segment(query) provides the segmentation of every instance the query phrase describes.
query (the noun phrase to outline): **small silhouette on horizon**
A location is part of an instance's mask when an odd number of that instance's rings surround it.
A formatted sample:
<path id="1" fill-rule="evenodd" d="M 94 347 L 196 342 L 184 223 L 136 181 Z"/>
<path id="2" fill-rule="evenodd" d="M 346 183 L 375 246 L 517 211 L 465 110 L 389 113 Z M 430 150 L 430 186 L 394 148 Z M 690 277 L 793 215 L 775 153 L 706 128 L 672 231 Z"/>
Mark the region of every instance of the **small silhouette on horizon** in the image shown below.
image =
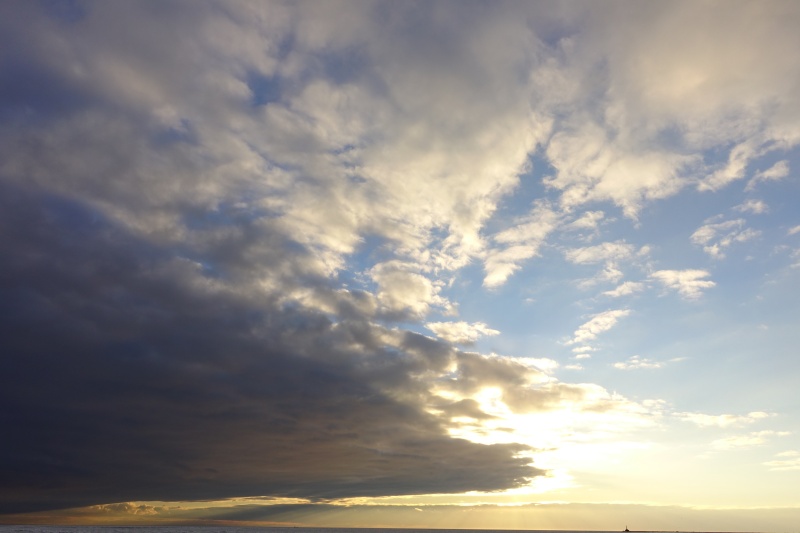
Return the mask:
<path id="1" fill-rule="evenodd" d="M 628 525 L 626 525 L 623 533 L 628 532 L 630 531 L 627 526 Z"/>

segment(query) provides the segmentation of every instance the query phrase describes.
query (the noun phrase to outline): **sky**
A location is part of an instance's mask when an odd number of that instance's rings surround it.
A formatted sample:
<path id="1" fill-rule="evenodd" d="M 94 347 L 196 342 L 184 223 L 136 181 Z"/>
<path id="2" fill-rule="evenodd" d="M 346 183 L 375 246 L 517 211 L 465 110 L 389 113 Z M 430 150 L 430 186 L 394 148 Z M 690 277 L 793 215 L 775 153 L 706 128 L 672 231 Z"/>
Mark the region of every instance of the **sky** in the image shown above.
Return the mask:
<path id="1" fill-rule="evenodd" d="M 775 1 L 342 1 L 308 2 L 11 0 L 0 3 L 0 512 L 0 523 L 131 524 L 199 523 L 264 525 L 545 529 L 795 531 L 800 517 L 800 298 L 800 3 Z"/>

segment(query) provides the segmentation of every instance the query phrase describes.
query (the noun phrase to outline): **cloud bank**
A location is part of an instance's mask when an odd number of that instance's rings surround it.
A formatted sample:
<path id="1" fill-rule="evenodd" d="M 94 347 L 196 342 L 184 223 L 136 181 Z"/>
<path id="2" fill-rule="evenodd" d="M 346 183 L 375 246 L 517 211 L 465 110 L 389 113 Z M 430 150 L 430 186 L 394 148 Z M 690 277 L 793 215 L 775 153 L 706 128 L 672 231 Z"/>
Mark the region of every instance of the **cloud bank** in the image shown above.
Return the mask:
<path id="1" fill-rule="evenodd" d="M 325 501 L 348 497 L 492 491 L 518 488 L 547 473 L 536 461 L 537 447 L 513 434 L 504 441 L 481 442 L 481 424 L 516 415 L 570 410 L 591 412 L 648 411 L 593 384 L 563 384 L 528 359 L 460 350 L 500 331 L 474 319 L 461 320 L 452 290 L 472 268 L 482 269 L 478 286 L 498 292 L 548 249 L 557 249 L 571 267 L 605 268 L 582 288 L 613 282 L 599 293 L 618 299 L 646 291 L 648 284 L 623 280 L 629 267 L 647 271 L 648 280 L 694 300 L 716 285 L 707 269 L 645 265 L 650 247 L 619 240 L 590 244 L 615 217 L 636 222 L 646 206 L 688 190 L 718 191 L 747 178 L 750 190 L 789 176 L 786 159 L 755 171 L 752 162 L 800 143 L 800 79 L 791 53 L 799 44 L 796 3 L 737 3 L 735 10 L 691 2 L 530 5 L 514 3 L 276 2 L 11 2 L 0 5 L 0 353 L 0 418 L 9 435 L 0 441 L 0 512 L 149 500 L 192 500 L 265 495 Z M 714 258 L 759 235 L 741 219 L 705 221 L 689 238 Z M 566 343 L 582 345 L 577 357 L 588 359 L 592 341 L 633 312 L 622 308 L 588 313 Z M 503 210 L 520 190 L 530 195 L 511 217 Z M 766 214 L 768 204 L 753 200 L 739 211 Z M 638 357 L 621 364 L 642 369 L 657 364 Z M 530 184 L 533 166 L 547 175 Z M 667 35 L 685 35 L 679 46 Z"/>

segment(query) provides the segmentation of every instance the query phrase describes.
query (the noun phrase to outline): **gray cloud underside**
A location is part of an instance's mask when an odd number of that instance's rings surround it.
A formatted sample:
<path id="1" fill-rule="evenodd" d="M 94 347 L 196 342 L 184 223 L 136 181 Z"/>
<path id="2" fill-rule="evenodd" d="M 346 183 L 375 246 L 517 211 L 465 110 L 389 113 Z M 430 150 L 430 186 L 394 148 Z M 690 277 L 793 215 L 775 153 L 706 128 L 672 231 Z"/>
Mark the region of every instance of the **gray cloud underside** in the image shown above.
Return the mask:
<path id="1" fill-rule="evenodd" d="M 416 225 L 404 223 L 386 183 L 366 181 L 342 168 L 362 132 L 365 115 L 347 123 L 325 106 L 337 98 L 344 115 L 386 88 L 359 62 L 367 36 L 356 33 L 356 47 L 336 41 L 340 25 L 358 27 L 365 14 L 351 9 L 352 21 L 334 8 L 332 27 L 314 30 L 320 6 L 288 8 L 280 4 L 204 3 L 9 3 L 2 5 L 0 40 L 0 160 L 0 304 L 3 319 L 0 337 L 1 513 L 141 499 L 186 500 L 251 495 L 276 495 L 326 499 L 346 496 L 489 491 L 518 486 L 543 473 L 517 454 L 529 449 L 521 445 L 481 445 L 447 435 L 450 416 L 488 417 L 471 401 L 433 398 L 431 384 L 454 371 L 463 355 L 444 343 L 376 324 L 376 320 L 409 317 L 404 306 L 378 307 L 396 295 L 343 289 L 335 273 L 366 231 L 396 242 L 425 242 Z M 434 295 L 428 281 L 412 271 L 406 277 Z M 402 25 L 414 25 L 417 15 L 401 12 Z M 365 198 L 374 209 L 357 212 Z"/>
<path id="2" fill-rule="evenodd" d="M 495 490 L 517 485 L 540 472 L 515 455 L 525 447 L 513 445 L 482 445 L 448 437 L 441 422 L 421 409 L 430 398 L 416 375 L 433 372 L 457 356 L 450 348 L 431 341 L 425 352 L 419 349 L 422 342 L 409 339 L 409 351 L 382 349 L 368 323 L 343 321 L 336 325 L 323 315 L 294 310 L 239 294 L 201 291 L 191 283 L 197 275 L 171 262 L 170 253 L 138 239 L 74 203 L 36 193 L 4 187 L 0 211 L 3 247 L 0 263 L 3 357 L 0 362 L 3 427 L 8 430 L 0 445 L 3 477 L 0 512 L 144 499 L 175 500 L 266 494 L 324 499 L 347 496 Z M 288 244 L 262 231 L 259 240 L 271 242 L 276 253 Z M 362 347 L 357 352 L 347 348 L 356 338 Z M 459 403 L 452 408 L 459 414 L 470 407 Z"/>

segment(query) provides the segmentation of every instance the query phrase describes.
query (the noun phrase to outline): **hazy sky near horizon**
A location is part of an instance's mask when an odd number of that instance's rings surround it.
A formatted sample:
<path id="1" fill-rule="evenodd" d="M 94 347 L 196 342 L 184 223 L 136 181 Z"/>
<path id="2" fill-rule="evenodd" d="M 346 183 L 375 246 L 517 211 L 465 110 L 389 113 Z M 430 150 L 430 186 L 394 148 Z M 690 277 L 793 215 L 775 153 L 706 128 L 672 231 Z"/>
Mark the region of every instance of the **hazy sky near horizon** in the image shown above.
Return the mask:
<path id="1" fill-rule="evenodd" d="M 800 4 L 793 2 L 353 2 L 97 2 L 45 0 L 0 2 L 0 414 L 6 436 L 0 440 L 0 514 L 89 507 L 80 517 L 145 513 L 152 520 L 202 499 L 212 508 L 255 506 L 250 518 L 274 516 L 253 502 L 322 509 L 377 505 L 418 510 L 455 508 L 548 502 L 724 509 L 800 507 L 800 352 L 800 98 Z"/>

